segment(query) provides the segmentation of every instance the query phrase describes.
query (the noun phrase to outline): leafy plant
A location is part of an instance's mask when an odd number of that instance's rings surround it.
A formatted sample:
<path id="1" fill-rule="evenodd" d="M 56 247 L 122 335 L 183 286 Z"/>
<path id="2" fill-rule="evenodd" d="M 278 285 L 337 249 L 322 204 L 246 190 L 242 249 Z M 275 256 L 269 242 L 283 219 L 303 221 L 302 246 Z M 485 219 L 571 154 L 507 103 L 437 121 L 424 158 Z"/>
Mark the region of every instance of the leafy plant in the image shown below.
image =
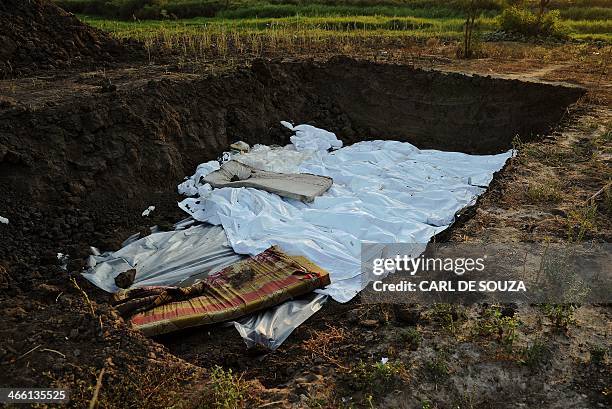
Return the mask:
<path id="1" fill-rule="evenodd" d="M 401 362 L 389 362 L 385 363 L 379 362 L 372 364 L 361 361 L 352 368 L 349 374 L 348 382 L 350 386 L 357 390 L 363 390 L 375 394 L 380 394 L 386 391 L 399 381 L 401 375 L 405 369 Z"/>
<path id="2" fill-rule="evenodd" d="M 590 363 L 594 365 L 601 365 L 605 360 L 608 351 L 605 347 L 598 345 L 594 346 L 590 349 Z"/>
<path id="3" fill-rule="evenodd" d="M 419 346 L 422 340 L 422 337 L 420 333 L 415 327 L 410 327 L 401 331 L 399 335 L 401 340 L 409 345 L 411 349 L 416 350 Z"/>
<path id="4" fill-rule="evenodd" d="M 498 23 L 501 29 L 508 32 L 518 33 L 528 37 L 537 36 L 560 38 L 565 38 L 567 35 L 565 26 L 561 23 L 560 12 L 555 10 L 545 13 L 541 10 L 537 15 L 524 7 L 515 5 L 505 9 L 498 18 Z"/>
<path id="5" fill-rule="evenodd" d="M 434 304 L 430 313 L 431 318 L 437 321 L 441 324 L 443 328 L 452 334 L 455 334 L 457 327 L 456 326 L 458 321 L 462 318 L 464 314 L 459 310 L 457 306 L 445 303 Z"/>
<path id="6" fill-rule="evenodd" d="M 544 304 L 542 307 L 544 313 L 549 319 L 555 327 L 563 329 L 568 329 L 569 325 L 575 322 L 574 313 L 577 307 L 572 304 Z"/>
<path id="7" fill-rule="evenodd" d="M 430 379 L 436 383 L 444 380 L 448 378 L 449 374 L 449 370 L 445 354 L 439 353 L 431 359 L 425 363 L 425 367 L 426 373 Z"/>
<path id="8" fill-rule="evenodd" d="M 476 325 L 476 331 L 477 335 L 484 336 L 496 335 L 498 342 L 510 350 L 518 336 L 518 329 L 521 323 L 515 316 L 503 316 L 500 306 L 491 306 L 485 310 L 480 320 Z"/>
<path id="9" fill-rule="evenodd" d="M 233 409 L 245 407 L 245 403 L 247 390 L 246 385 L 241 378 L 233 374 L 231 369 L 225 370 L 219 366 L 215 366 L 212 370 L 210 376 L 210 384 L 208 389 L 209 395 L 205 397 L 205 402 L 213 407 L 221 409 Z"/>
<path id="10" fill-rule="evenodd" d="M 536 340 L 530 345 L 522 350 L 521 355 L 519 362 L 533 369 L 538 367 L 543 364 L 546 359 L 550 356 L 550 350 L 543 341 L 538 339 Z"/>

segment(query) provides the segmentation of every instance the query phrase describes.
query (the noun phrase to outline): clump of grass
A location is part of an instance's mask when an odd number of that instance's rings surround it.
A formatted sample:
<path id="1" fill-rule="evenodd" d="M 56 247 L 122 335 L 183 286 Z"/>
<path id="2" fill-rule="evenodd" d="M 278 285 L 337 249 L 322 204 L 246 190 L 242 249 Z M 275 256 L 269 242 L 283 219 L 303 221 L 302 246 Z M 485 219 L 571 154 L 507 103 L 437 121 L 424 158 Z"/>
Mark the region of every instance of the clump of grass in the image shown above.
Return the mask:
<path id="1" fill-rule="evenodd" d="M 588 161 L 593 159 L 594 157 L 596 146 L 592 140 L 586 138 L 582 138 L 572 145 L 572 149 L 574 154 L 579 161 Z"/>
<path id="2" fill-rule="evenodd" d="M 573 210 L 569 212 L 568 223 L 569 226 L 568 231 L 568 242 L 579 242 L 583 241 L 587 234 L 592 233 L 597 231 L 597 204 L 593 203 Z"/>
<path id="3" fill-rule="evenodd" d="M 544 183 L 537 183 L 529 184 L 525 193 L 528 200 L 532 203 L 557 203 L 561 201 L 561 193 L 557 181 L 553 180 L 550 180 Z"/>
<path id="4" fill-rule="evenodd" d="M 557 167 L 565 165 L 570 157 L 570 153 L 566 152 L 557 148 L 549 148 L 547 149 L 536 143 L 523 142 L 518 135 L 513 138 L 512 144 L 513 149 L 517 155 L 516 157 L 517 161 L 523 164 L 528 164 L 532 162 L 538 162 L 547 165 Z"/>
<path id="5" fill-rule="evenodd" d="M 521 351 L 521 355 L 519 361 L 522 364 L 532 369 L 540 367 L 550 356 L 551 352 L 549 347 L 541 340 L 537 339 L 530 345 L 526 347 Z"/>
<path id="6" fill-rule="evenodd" d="M 361 361 L 351 369 L 348 375 L 348 380 L 349 386 L 356 390 L 365 391 L 370 394 L 378 396 L 389 390 L 401 380 L 401 376 L 406 371 L 402 362 L 389 362 L 385 363 L 379 362 L 372 364 Z"/>
<path id="7" fill-rule="evenodd" d="M 603 208 L 605 209 L 606 213 L 608 216 L 612 216 L 612 187 L 609 186 L 609 187 L 604 190 L 603 197 Z"/>
<path id="8" fill-rule="evenodd" d="M 424 409 L 433 409 L 432 403 L 428 400 L 424 400 L 421 404 L 421 408 Z"/>
<path id="9" fill-rule="evenodd" d="M 314 396 L 309 393 L 307 396 L 306 407 L 312 409 L 322 409 L 326 408 L 330 406 L 329 402 L 325 398 L 317 396 Z"/>
<path id="10" fill-rule="evenodd" d="M 401 341 L 409 346 L 411 350 L 416 350 L 421 345 L 422 337 L 420 333 L 417 329 L 413 327 L 409 327 L 401 331 L 399 335 Z"/>
<path id="11" fill-rule="evenodd" d="M 432 381 L 436 383 L 442 382 L 448 378 L 450 373 L 445 353 L 438 353 L 433 357 L 425 363 L 425 372 L 428 378 Z"/>
<path id="12" fill-rule="evenodd" d="M 598 366 L 604 363 L 608 352 L 608 350 L 606 347 L 599 345 L 594 345 L 590 350 L 590 362 L 592 365 L 596 365 Z"/>
<path id="13" fill-rule="evenodd" d="M 521 324 L 520 320 L 514 316 L 503 316 L 501 308 L 498 306 L 491 306 L 484 310 L 482 315 L 476 324 L 475 333 L 480 336 L 486 337 L 494 335 L 499 343 L 509 350 L 512 350 L 513 345 L 518 336 L 518 329 Z"/>
<path id="14" fill-rule="evenodd" d="M 216 408 L 223 409 L 234 409 L 246 406 L 247 386 L 241 377 L 234 375 L 231 369 L 226 370 L 219 366 L 215 366 L 211 371 L 210 378 L 210 383 L 207 389 L 208 394 L 206 395 L 204 403 Z"/>
<path id="15" fill-rule="evenodd" d="M 571 304 L 545 304 L 541 307 L 543 311 L 545 316 L 550 320 L 554 327 L 565 330 L 567 330 L 571 324 L 575 323 L 574 313 L 577 307 Z"/>
<path id="16" fill-rule="evenodd" d="M 440 323 L 443 328 L 449 332 L 454 335 L 457 330 L 457 325 L 460 320 L 464 317 L 464 313 L 460 311 L 458 306 L 445 303 L 437 303 L 439 304 L 434 304 L 429 314 L 430 314 L 431 319 Z"/>

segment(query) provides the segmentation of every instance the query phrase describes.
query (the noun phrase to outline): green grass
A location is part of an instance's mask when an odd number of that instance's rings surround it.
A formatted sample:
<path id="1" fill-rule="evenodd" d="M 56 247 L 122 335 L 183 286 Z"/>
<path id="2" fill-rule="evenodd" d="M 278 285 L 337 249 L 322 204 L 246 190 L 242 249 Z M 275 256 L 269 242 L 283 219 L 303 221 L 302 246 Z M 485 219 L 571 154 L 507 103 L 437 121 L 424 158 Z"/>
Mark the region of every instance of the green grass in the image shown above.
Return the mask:
<path id="1" fill-rule="evenodd" d="M 222 409 L 232 409 L 241 407 L 245 407 L 245 403 L 248 393 L 248 387 L 241 377 L 235 375 L 231 369 L 226 370 L 216 365 L 211 371 L 210 376 L 210 385 L 207 385 L 206 391 L 203 395 L 203 400 L 200 407 L 212 407 Z"/>
<path id="2" fill-rule="evenodd" d="M 275 18 L 297 16 L 353 16 L 374 15 L 398 17 L 456 18 L 464 15 L 460 0 L 318 0 L 310 2 L 298 0 L 128 0 L 53 0 L 68 11 L 76 13 L 95 15 L 103 17 L 119 17 L 130 20 L 134 15 L 139 18 L 161 18 L 173 14 L 180 18 L 203 17 L 240 18 Z M 558 0 L 552 2 L 552 8 L 560 10 L 561 17 L 566 20 L 593 20 L 604 21 L 612 19 L 612 10 L 609 6 L 609 0 Z M 497 4 L 493 3 L 483 14 L 489 18 L 501 12 L 501 0 Z"/>
<path id="3" fill-rule="evenodd" d="M 522 364 L 534 370 L 538 368 L 549 360 L 551 356 L 551 351 L 549 347 L 545 344 L 543 340 L 537 339 L 533 343 L 528 346 L 523 348 L 518 361 Z"/>
<path id="4" fill-rule="evenodd" d="M 180 18 L 197 17 L 251 18 L 274 18 L 294 16 L 298 14 L 310 16 L 341 15 L 345 16 L 368 15 L 431 17 L 457 17 L 463 14 L 457 5 L 459 0 L 320 0 L 311 2 L 284 0 L 222 0 L 54 0 L 58 4 L 71 12 L 97 15 L 107 17 L 119 17 L 130 20 L 134 14 L 138 17 L 151 17 L 155 14 L 161 18 L 160 10 L 164 10 L 169 14 L 174 14 Z M 487 13 L 495 13 L 498 8 L 494 8 Z"/>
<path id="5" fill-rule="evenodd" d="M 275 5 L 273 4 L 265 4 L 260 6 L 249 6 L 226 10 L 222 10 L 216 14 L 217 17 L 226 18 L 276 18 L 298 16 L 296 15 L 317 17 L 326 16 L 373 16 L 406 17 L 449 18 L 461 16 L 461 11 L 446 7 L 440 6 L 429 9 L 409 7 L 383 6 L 364 6 L 360 7 L 354 6 L 312 4 L 303 6 L 290 4 Z"/>
<path id="6" fill-rule="evenodd" d="M 608 20 L 612 20 L 612 8 L 608 6 L 609 7 L 571 7 L 560 9 L 560 13 L 562 18 L 566 20 L 599 20 L 603 21 Z"/>
<path id="7" fill-rule="evenodd" d="M 131 37 L 142 40 L 166 32 L 182 35 L 200 35 L 205 31 L 211 35 L 222 33 L 238 32 L 243 35 L 263 34 L 273 36 L 299 35 L 303 36 L 320 37 L 341 35 L 348 36 L 382 36 L 441 37 L 457 39 L 461 37 L 463 20 L 458 18 L 436 19 L 409 17 L 390 18 L 382 16 L 330 17 L 301 17 L 228 19 L 216 18 L 196 18 L 180 20 L 149 20 L 133 22 L 106 19 L 87 16 L 79 16 L 87 23 L 112 33 L 121 38 Z M 496 22 L 490 18 L 481 20 L 481 27 L 486 30 L 493 30 Z"/>
<path id="8" fill-rule="evenodd" d="M 59 4 L 74 12 L 89 24 L 110 32 L 118 38 L 134 38 L 139 40 L 165 44 L 174 47 L 180 42 L 186 43 L 182 47 L 206 47 L 216 43 L 218 39 L 234 38 L 228 46 L 258 43 L 282 43 L 290 46 L 297 42 L 352 41 L 365 38 L 408 38 L 423 39 L 434 38 L 458 40 L 462 37 L 464 18 L 455 0 L 319 0 L 314 4 L 306 4 L 299 0 L 231 0 L 227 8 L 224 0 L 55 0 Z M 612 41 L 612 11 L 602 6 L 595 0 L 592 7 L 579 0 L 571 2 L 558 0 L 552 6 L 560 9 L 564 24 L 570 36 L 576 39 Z M 477 28 L 483 33 L 496 30 L 499 9 L 484 10 Z"/>

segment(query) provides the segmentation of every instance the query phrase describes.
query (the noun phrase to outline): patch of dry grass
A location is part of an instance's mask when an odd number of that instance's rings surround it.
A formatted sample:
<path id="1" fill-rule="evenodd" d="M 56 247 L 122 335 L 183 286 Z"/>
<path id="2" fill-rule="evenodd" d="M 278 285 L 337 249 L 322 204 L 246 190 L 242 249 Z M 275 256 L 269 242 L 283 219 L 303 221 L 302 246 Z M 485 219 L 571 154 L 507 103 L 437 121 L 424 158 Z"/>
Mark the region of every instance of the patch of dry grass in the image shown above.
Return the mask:
<path id="1" fill-rule="evenodd" d="M 538 204 L 547 203 L 558 203 L 562 200 L 562 196 L 558 181 L 551 179 L 547 181 L 539 183 L 528 183 L 525 193 L 527 199 L 532 203 Z"/>
<path id="2" fill-rule="evenodd" d="M 341 345 L 347 340 L 349 335 L 345 329 L 341 327 L 333 327 L 328 325 L 327 330 L 312 331 L 310 338 L 302 343 L 302 349 L 313 356 L 320 356 L 342 369 L 349 370 L 346 366 L 342 365 L 339 360 L 335 357 L 334 348 L 337 345 Z"/>

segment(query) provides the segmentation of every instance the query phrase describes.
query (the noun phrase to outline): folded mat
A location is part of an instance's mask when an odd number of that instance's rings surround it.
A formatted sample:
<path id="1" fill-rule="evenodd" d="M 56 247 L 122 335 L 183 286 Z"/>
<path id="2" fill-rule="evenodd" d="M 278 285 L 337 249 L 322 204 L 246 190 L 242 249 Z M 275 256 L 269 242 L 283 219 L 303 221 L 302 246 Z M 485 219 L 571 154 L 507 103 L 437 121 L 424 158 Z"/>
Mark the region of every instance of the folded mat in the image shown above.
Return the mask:
<path id="1" fill-rule="evenodd" d="M 206 278 L 202 281 L 189 287 L 146 287 L 120 291 L 113 296 L 113 304 L 123 317 L 129 317 L 133 325 L 148 336 L 158 335 L 192 327 L 232 320 L 260 310 L 274 306 L 294 297 L 307 293 L 330 284 L 328 273 L 304 257 L 287 255 L 275 245 L 261 253 L 238 262 Z"/>
<path id="2" fill-rule="evenodd" d="M 316 196 L 319 196 L 328 190 L 333 184 L 333 180 L 328 177 L 309 174 L 287 174 L 265 171 L 256 169 L 236 161 L 230 161 L 223 164 L 220 169 L 209 174 L 203 177 L 203 181 L 216 188 L 231 187 L 247 187 L 259 189 L 273 193 L 283 197 L 293 198 L 305 202 L 312 202 Z"/>

